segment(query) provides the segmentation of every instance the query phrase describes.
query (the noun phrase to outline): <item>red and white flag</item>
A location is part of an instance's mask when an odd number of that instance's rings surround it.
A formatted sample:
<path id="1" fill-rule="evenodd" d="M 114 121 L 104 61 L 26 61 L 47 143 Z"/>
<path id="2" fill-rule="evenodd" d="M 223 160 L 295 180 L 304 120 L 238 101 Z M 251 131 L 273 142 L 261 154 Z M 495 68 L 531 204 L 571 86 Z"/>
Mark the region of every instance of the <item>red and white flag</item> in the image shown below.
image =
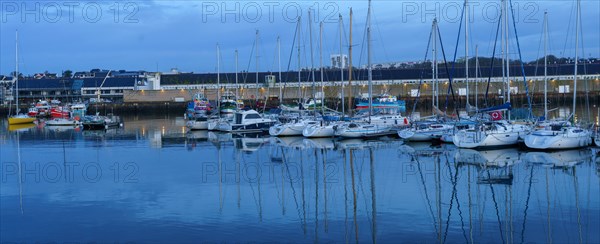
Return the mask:
<path id="1" fill-rule="evenodd" d="M 502 112 L 500 111 L 494 111 L 489 113 L 493 121 L 501 120 L 502 118 Z"/>

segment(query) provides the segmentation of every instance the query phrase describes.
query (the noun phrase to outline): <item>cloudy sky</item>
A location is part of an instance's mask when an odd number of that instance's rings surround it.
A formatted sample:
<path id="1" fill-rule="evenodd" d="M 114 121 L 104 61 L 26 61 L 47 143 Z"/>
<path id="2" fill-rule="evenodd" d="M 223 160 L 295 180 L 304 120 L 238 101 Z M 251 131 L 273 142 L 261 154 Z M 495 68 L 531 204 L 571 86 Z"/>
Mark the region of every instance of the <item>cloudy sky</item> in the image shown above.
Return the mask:
<path id="1" fill-rule="evenodd" d="M 205 72 L 217 72 L 217 43 L 221 50 L 221 71 L 235 71 L 235 49 L 239 50 L 239 70 L 256 71 L 255 50 L 256 30 L 259 32 L 258 45 L 259 69 L 263 71 L 278 71 L 277 36 L 281 41 L 281 65 L 283 70 L 298 68 L 297 53 L 293 46 L 298 16 L 302 17 L 301 30 L 301 67 L 319 66 L 319 22 L 323 22 L 323 54 L 325 66 L 330 54 L 339 52 L 339 13 L 343 18 L 343 50 L 347 53 L 349 37 L 349 9 L 353 8 L 353 53 L 354 65 L 366 64 L 365 27 L 368 1 L 284 1 L 104 1 L 100 2 L 76 1 L 4 1 L 0 2 L 0 74 L 9 74 L 15 67 L 15 29 L 19 34 L 19 59 L 20 71 L 26 74 L 47 71 L 59 73 L 67 69 L 79 71 L 93 68 L 162 71 L 177 68 L 182 71 Z M 372 35 L 373 59 L 375 63 L 407 61 L 418 61 L 424 58 L 433 18 L 438 17 L 447 59 L 454 55 L 463 1 L 377 1 L 373 3 Z M 532 60 L 543 55 L 543 49 L 540 50 L 544 11 L 548 11 L 550 38 L 549 52 L 559 56 L 574 56 L 575 32 L 575 0 L 529 1 L 513 0 L 514 19 L 524 60 Z M 470 1 L 469 49 L 472 56 L 477 44 L 480 56 L 491 56 L 501 1 Z M 582 38 L 584 56 L 600 57 L 600 1 L 582 0 Z M 509 51 L 511 58 L 518 59 L 512 16 L 510 18 L 510 42 Z M 458 46 L 458 57 L 465 55 L 464 28 Z M 312 9 L 312 63 L 308 10 Z"/>

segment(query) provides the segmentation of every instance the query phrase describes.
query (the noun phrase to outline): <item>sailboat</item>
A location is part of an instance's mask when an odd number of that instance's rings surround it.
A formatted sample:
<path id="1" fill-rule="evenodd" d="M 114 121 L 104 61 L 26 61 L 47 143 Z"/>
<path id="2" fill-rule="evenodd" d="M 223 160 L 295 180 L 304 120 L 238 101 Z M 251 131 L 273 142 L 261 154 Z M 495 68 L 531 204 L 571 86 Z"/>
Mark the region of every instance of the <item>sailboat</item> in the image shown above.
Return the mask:
<path id="1" fill-rule="evenodd" d="M 322 120 L 322 121 L 311 124 L 305 127 L 302 133 L 303 136 L 309 138 L 316 138 L 331 137 L 335 136 L 335 129 L 338 124 L 334 122 L 326 122 Z"/>
<path id="2" fill-rule="evenodd" d="M 297 118 L 297 120 L 291 122 L 285 123 L 279 123 L 269 128 L 269 134 L 272 136 L 303 136 L 303 130 L 309 126 L 318 124 L 318 122 L 314 120 L 310 119 L 305 119 Z"/>
<path id="3" fill-rule="evenodd" d="M 502 111 L 508 111 L 509 120 L 511 107 L 510 98 L 510 91 L 508 91 L 508 100 L 505 104 L 495 107 L 480 109 L 474 109 L 477 114 L 489 113 L 487 120 L 481 117 L 476 125 L 472 128 L 460 131 L 453 136 L 453 141 L 455 145 L 461 148 L 495 147 L 516 145 L 530 130 L 529 126 L 522 124 L 516 124 L 509 121 L 502 117 Z M 503 17 L 507 18 L 508 15 L 506 3 L 503 7 L 504 16 L 500 15 L 499 22 Z M 508 22 L 504 20 L 506 25 L 504 30 L 508 30 Z M 504 44 L 508 45 L 508 40 L 505 40 Z M 508 55 L 505 59 L 508 65 Z M 465 0 L 465 8 L 467 5 L 467 0 Z M 508 38 L 507 32 L 505 37 Z M 519 43 L 517 37 L 517 45 Z M 468 107 L 470 107 L 467 102 Z"/>
<path id="4" fill-rule="evenodd" d="M 220 48 L 218 44 L 217 45 L 217 98 L 216 96 L 217 103 L 217 107 L 219 112 L 219 116 L 211 117 L 204 120 L 203 118 L 198 121 L 192 122 L 197 129 L 204 129 L 205 125 L 207 130 L 212 131 L 216 131 L 223 127 L 224 128 L 226 126 L 227 122 L 231 120 L 231 116 L 221 117 L 223 111 L 221 109 L 221 99 L 220 92 L 221 88 L 220 83 Z M 237 50 L 236 52 L 236 64 L 237 62 Z M 187 127 L 192 129 L 189 126 Z M 237 68 L 236 71 L 237 74 Z M 236 89 L 237 92 L 237 86 Z"/>
<path id="5" fill-rule="evenodd" d="M 569 149 L 589 146 L 592 142 L 591 136 L 592 136 L 590 131 L 579 126 L 570 125 L 569 123 L 563 122 L 546 126 L 542 129 L 533 131 L 532 133 L 526 136 L 524 141 L 526 146 L 533 149 Z"/>
<path id="6" fill-rule="evenodd" d="M 413 122 L 410 127 L 398 131 L 398 136 L 405 140 L 414 141 L 423 141 L 440 140 L 445 134 L 450 134 L 455 127 L 451 124 L 447 124 L 438 120 L 438 118 L 429 119 L 429 120 Z M 432 94 L 432 107 L 436 107 L 436 91 L 435 87 L 437 83 L 438 77 L 436 70 L 437 62 L 437 52 L 436 54 L 437 47 L 437 19 L 433 19 L 430 36 L 431 38 L 429 43 L 433 43 L 432 72 L 433 87 Z M 417 101 L 416 99 L 413 108 L 413 113 L 417 105 Z M 420 97 L 421 94 L 419 90 L 417 97 Z M 429 46 L 426 47 L 429 51 Z M 434 110 L 434 117 L 435 115 L 435 108 Z M 410 116 L 414 119 L 416 117 Z M 408 124 L 407 120 L 406 124 Z"/>
<path id="7" fill-rule="evenodd" d="M 327 121 L 323 118 L 318 122 L 311 124 L 307 126 L 303 129 L 302 134 L 304 137 L 311 138 L 332 137 L 335 136 L 335 132 L 334 127 L 337 123 L 333 121 Z M 322 40 L 323 26 L 323 22 L 321 22 L 320 27 L 320 62 L 321 94 L 324 95 L 324 85 L 323 83 L 324 79 L 322 59 Z M 340 58 L 341 56 L 342 37 L 341 26 L 341 14 L 339 18 L 340 30 Z M 321 114 L 325 117 L 325 107 L 321 105 Z M 341 72 L 343 75 L 343 67 L 344 66 L 340 65 Z M 342 81 L 343 84 L 343 78 Z"/>
<path id="8" fill-rule="evenodd" d="M 575 57 L 573 99 L 573 111 L 571 115 L 573 119 L 573 125 L 572 125 L 565 121 L 565 122 L 550 125 L 534 131 L 525 137 L 524 141 L 526 146 L 533 149 L 568 149 L 589 146 L 592 142 L 591 138 L 592 134 L 590 130 L 582 128 L 581 126 L 574 125 L 575 119 L 578 70 L 578 52 L 580 20 L 580 0 L 576 1 L 576 19 L 575 42 Z"/>
<path id="9" fill-rule="evenodd" d="M 418 123 L 412 128 L 407 129 L 398 131 L 398 135 L 403 139 L 413 141 L 426 141 L 437 140 L 441 138 L 447 131 L 452 131 L 454 127 L 453 125 L 441 123 L 429 122 L 425 122 L 423 123 Z"/>
<path id="10" fill-rule="evenodd" d="M 19 76 L 18 69 L 18 32 L 16 32 L 15 35 L 15 41 L 16 39 L 15 46 L 15 59 L 16 63 L 15 78 L 14 76 L 15 82 L 15 94 L 16 92 L 15 101 L 15 109 L 16 107 L 15 115 L 8 118 L 8 121 L 9 125 L 25 124 L 29 124 L 34 122 L 36 118 L 30 116 L 26 114 L 19 114 L 19 91 L 18 80 Z"/>
<path id="11" fill-rule="evenodd" d="M 201 115 L 197 116 L 194 116 L 190 121 L 186 122 L 186 127 L 191 130 L 206 130 L 208 129 L 209 117 L 206 115 Z"/>
<path id="12" fill-rule="evenodd" d="M 456 146 L 462 148 L 494 147 L 501 146 L 508 146 L 517 144 L 520 138 L 524 136 L 528 133 L 529 127 L 522 124 L 514 124 L 506 120 L 499 120 L 497 121 L 491 121 L 481 122 L 472 129 L 458 131 L 453 137 L 453 141 Z"/>
<path id="13" fill-rule="evenodd" d="M 396 133 L 393 129 L 394 122 L 402 121 L 406 121 L 401 116 L 387 115 L 373 116 L 372 76 L 371 47 L 371 1 L 369 0 L 367 19 L 367 36 L 368 76 L 369 98 L 368 96 L 369 103 L 368 116 L 364 122 L 350 122 L 334 126 L 335 135 L 346 138 L 358 138 L 373 137 L 394 134 Z"/>
<path id="14" fill-rule="evenodd" d="M 299 103 L 298 107 L 300 110 L 305 109 L 313 109 L 313 118 L 302 118 L 302 114 L 300 112 L 299 116 L 286 123 L 279 123 L 269 128 L 269 134 L 272 136 L 302 136 L 305 129 L 310 126 L 313 126 L 321 124 L 317 121 L 322 121 L 321 116 L 317 116 L 316 105 L 318 100 L 313 97 L 313 98 L 303 105 L 304 104 Z M 311 34 L 311 58 L 312 56 L 312 25 L 310 25 L 312 22 L 309 21 L 309 30 Z M 321 87 L 323 87 L 322 83 L 323 81 L 323 76 L 322 63 L 321 66 Z M 290 110 L 290 107 L 286 107 L 285 105 L 282 105 L 282 109 L 286 110 Z M 311 74 L 313 74 L 313 87 L 314 85 L 314 69 L 311 68 Z M 308 20 L 313 20 L 310 16 L 310 11 Z M 322 34 L 322 22 L 321 24 L 321 36 Z M 321 106 L 322 114 L 324 108 Z M 321 96 L 324 94 L 321 90 Z"/>
<path id="15" fill-rule="evenodd" d="M 79 121 L 69 118 L 55 118 L 45 121 L 45 126 L 77 126 L 80 124 Z"/>

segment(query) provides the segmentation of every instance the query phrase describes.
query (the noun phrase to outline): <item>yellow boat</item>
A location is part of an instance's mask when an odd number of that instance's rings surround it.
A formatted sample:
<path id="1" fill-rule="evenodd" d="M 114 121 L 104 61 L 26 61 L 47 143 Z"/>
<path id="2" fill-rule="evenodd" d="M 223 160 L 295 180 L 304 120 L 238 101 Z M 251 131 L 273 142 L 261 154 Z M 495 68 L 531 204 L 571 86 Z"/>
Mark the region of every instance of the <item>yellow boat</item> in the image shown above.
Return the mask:
<path id="1" fill-rule="evenodd" d="M 8 120 L 9 125 L 25 124 L 29 124 L 34 122 L 37 119 L 26 115 L 17 115 L 15 116 L 9 117 Z"/>
<path id="2" fill-rule="evenodd" d="M 12 125 L 31 124 L 37 119 L 24 114 L 19 114 L 19 85 L 18 81 L 19 79 L 19 75 L 15 75 L 14 79 L 16 80 L 14 81 L 15 87 L 15 93 L 16 97 L 15 102 L 15 108 L 16 108 L 14 116 L 8 118 L 8 122 L 9 126 Z M 19 74 L 18 69 L 18 51 L 17 53 L 18 47 L 18 34 L 16 31 L 15 36 L 15 41 L 16 39 L 15 46 L 15 51 L 16 67 L 15 74 Z"/>

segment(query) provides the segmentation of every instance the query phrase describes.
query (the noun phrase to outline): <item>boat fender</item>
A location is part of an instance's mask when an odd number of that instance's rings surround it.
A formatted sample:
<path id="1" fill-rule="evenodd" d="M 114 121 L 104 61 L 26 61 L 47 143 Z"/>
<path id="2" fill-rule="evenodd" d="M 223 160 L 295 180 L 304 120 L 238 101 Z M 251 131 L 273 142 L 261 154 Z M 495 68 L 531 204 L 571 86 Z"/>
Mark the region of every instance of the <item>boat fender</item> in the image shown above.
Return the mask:
<path id="1" fill-rule="evenodd" d="M 406 118 L 404 118 L 404 124 L 406 125 L 410 124 L 408 122 L 408 119 Z"/>

